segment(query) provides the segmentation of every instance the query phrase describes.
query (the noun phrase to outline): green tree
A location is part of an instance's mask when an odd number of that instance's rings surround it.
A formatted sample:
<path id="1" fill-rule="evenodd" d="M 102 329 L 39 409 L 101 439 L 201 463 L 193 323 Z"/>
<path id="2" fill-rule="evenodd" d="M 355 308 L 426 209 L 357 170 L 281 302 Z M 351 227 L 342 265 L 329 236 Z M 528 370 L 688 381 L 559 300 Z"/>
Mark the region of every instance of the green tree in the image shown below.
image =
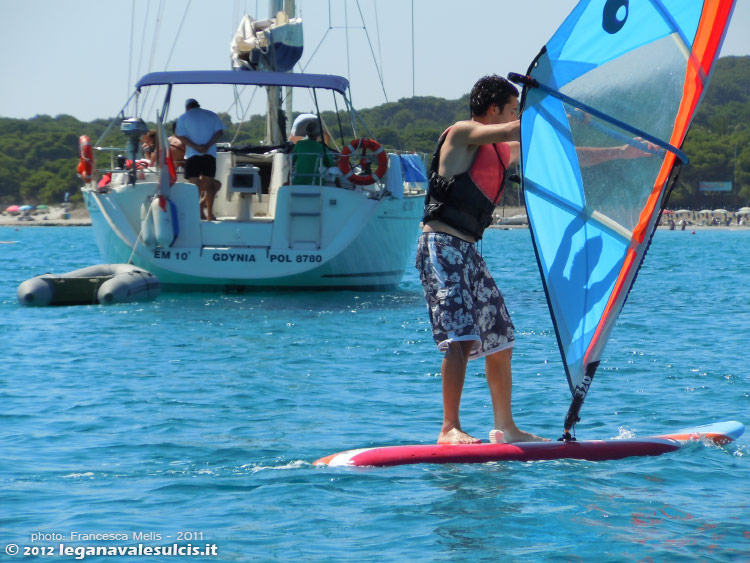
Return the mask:
<path id="1" fill-rule="evenodd" d="M 703 103 L 683 146 L 691 161 L 683 170 L 670 199 L 671 206 L 699 208 L 705 206 L 736 207 L 750 205 L 750 56 L 721 58 L 717 62 L 713 78 L 706 92 Z M 0 118 L 0 203 L 55 203 L 61 201 L 65 192 L 80 200 L 80 180 L 76 175 L 79 135 L 86 134 L 95 145 L 112 121 L 100 118 L 86 124 L 68 115 L 49 116 L 39 115 L 27 120 Z M 403 99 L 358 111 L 356 123 L 358 136 L 373 136 L 388 149 L 433 153 L 440 134 L 455 121 L 469 118 L 468 94 L 454 100 L 423 96 Z M 265 136 L 265 118 L 255 114 L 240 122 L 240 117 L 220 112 L 220 117 L 228 129 L 222 140 L 236 146 L 261 144 Z M 342 109 L 338 115 L 332 111 L 323 112 L 323 120 L 338 146 L 350 142 L 354 136 L 348 115 Z M 700 181 L 734 181 L 733 192 L 705 194 L 699 190 Z M 116 122 L 108 133 L 104 144 L 125 148 L 126 141 Z M 517 191 L 511 183 L 506 190 L 506 205 L 517 205 Z M 100 166 L 109 167 L 108 156 L 96 153 Z"/>

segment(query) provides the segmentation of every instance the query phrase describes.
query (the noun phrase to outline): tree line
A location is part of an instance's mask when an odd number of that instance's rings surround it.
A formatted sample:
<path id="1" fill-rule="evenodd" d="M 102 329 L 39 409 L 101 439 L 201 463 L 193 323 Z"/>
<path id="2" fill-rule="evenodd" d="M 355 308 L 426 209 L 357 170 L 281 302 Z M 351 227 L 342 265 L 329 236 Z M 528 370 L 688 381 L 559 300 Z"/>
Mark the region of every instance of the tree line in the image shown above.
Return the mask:
<path id="1" fill-rule="evenodd" d="M 669 207 L 694 209 L 750 206 L 750 56 L 740 57 L 725 57 L 718 60 L 714 76 L 682 148 L 691 160 L 682 170 L 670 199 Z M 7 205 L 16 203 L 45 204 L 60 203 L 68 192 L 73 200 L 80 199 L 80 181 L 76 172 L 79 136 L 86 133 L 94 143 L 112 121 L 104 118 L 84 123 L 66 114 L 54 117 L 40 115 L 30 119 L 0 118 L 0 204 Z M 358 118 L 372 136 L 388 149 L 433 153 L 438 136 L 452 123 L 469 116 L 468 95 L 452 100 L 428 96 L 407 98 L 359 111 Z M 229 114 L 219 114 L 228 127 L 236 145 L 258 144 L 265 131 L 264 117 L 255 115 L 241 125 L 238 134 Z M 334 112 L 323 112 L 322 117 L 339 144 L 351 141 L 351 130 L 347 119 L 340 119 Z M 704 181 L 732 182 L 732 192 L 709 192 L 699 189 Z M 125 137 L 118 131 L 113 131 L 106 139 L 116 146 L 125 147 Z M 508 189 L 503 203 L 510 205 L 518 203 L 518 190 Z M 228 141 L 231 134 L 226 132 L 224 141 Z"/>

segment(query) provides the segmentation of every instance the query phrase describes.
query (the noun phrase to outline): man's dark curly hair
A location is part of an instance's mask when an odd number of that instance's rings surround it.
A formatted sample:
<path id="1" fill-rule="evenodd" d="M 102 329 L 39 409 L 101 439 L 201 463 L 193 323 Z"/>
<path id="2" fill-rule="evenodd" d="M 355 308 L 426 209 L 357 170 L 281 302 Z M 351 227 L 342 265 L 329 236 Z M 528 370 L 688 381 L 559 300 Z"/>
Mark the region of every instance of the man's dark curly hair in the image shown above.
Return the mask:
<path id="1" fill-rule="evenodd" d="M 519 97 L 519 91 L 514 85 L 504 78 L 493 74 L 479 79 L 472 88 L 470 95 L 470 108 L 472 116 L 481 116 L 485 115 L 491 105 L 496 104 L 501 108 L 513 98 Z"/>

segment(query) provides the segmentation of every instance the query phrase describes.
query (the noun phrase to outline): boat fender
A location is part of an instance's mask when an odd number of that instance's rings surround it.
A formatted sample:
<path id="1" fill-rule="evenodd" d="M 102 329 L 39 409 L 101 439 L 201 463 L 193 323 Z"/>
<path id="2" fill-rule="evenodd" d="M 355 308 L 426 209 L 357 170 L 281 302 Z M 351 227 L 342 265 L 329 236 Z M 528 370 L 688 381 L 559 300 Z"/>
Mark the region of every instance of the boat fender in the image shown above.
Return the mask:
<path id="1" fill-rule="evenodd" d="M 171 200 L 169 200 L 169 206 L 171 214 L 172 222 L 173 234 L 173 238 L 172 245 L 179 235 L 179 219 L 177 205 Z"/>
<path id="2" fill-rule="evenodd" d="M 388 167 L 388 158 L 386 152 L 378 142 L 373 139 L 367 139 L 363 138 L 354 140 L 342 149 L 339 161 L 339 167 L 343 174 L 352 184 L 359 185 L 369 185 L 378 181 L 384 177 Z M 370 149 L 377 158 L 378 166 L 374 173 L 366 174 L 354 174 L 350 160 L 350 155 L 361 148 L 362 156 L 360 163 L 363 168 L 370 162 L 366 156 L 366 151 Z"/>
<path id="3" fill-rule="evenodd" d="M 141 239 L 144 245 L 150 248 L 154 248 L 156 245 L 156 239 L 153 220 L 149 213 L 150 205 L 147 201 L 141 204 Z"/>
<path id="4" fill-rule="evenodd" d="M 79 147 L 80 159 L 77 170 L 82 179 L 85 183 L 89 183 L 92 179 L 92 175 L 94 163 L 93 151 L 89 137 L 85 135 L 79 136 Z"/>
<path id="5" fill-rule="evenodd" d="M 175 204 L 165 196 L 157 196 L 152 200 L 151 207 L 151 213 L 153 221 L 155 238 L 157 243 L 164 248 L 170 247 L 176 239 L 178 232 L 177 217 L 177 213 Z"/>

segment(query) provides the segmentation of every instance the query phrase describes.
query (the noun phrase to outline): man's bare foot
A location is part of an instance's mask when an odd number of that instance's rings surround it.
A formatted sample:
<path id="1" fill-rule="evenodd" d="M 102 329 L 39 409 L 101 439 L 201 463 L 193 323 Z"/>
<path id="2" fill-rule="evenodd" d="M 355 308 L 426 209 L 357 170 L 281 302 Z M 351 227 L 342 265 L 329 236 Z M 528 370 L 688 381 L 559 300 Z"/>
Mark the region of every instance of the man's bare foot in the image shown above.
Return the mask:
<path id="1" fill-rule="evenodd" d="M 474 444 L 481 443 L 480 439 L 475 438 L 456 428 L 454 428 L 446 432 L 441 432 L 437 441 L 438 444 Z"/>
<path id="2" fill-rule="evenodd" d="M 206 220 L 211 221 L 216 221 L 216 217 L 213 215 L 207 215 Z"/>
<path id="3" fill-rule="evenodd" d="M 520 430 L 516 428 L 516 429 L 504 431 L 504 440 L 506 443 L 527 442 L 550 441 L 549 439 L 540 437 L 531 433 L 524 431 Z"/>

